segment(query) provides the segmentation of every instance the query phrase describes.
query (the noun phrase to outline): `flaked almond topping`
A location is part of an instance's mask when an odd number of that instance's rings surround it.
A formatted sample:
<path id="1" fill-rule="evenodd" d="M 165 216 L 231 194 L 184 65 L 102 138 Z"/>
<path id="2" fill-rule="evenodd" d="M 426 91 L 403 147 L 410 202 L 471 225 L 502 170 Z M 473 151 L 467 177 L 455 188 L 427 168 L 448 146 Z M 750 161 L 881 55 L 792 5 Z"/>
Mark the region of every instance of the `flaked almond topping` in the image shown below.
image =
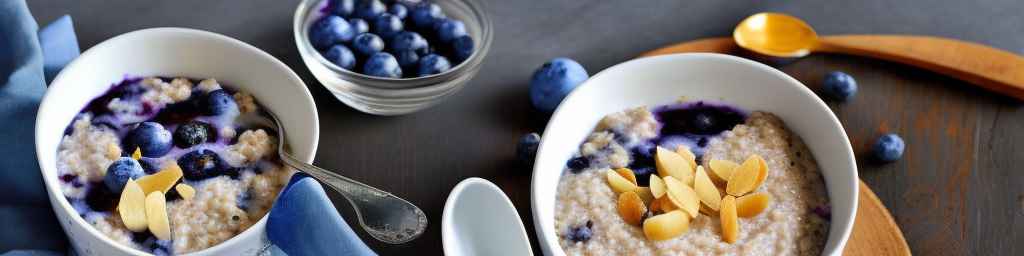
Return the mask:
<path id="1" fill-rule="evenodd" d="M 722 236 L 724 241 L 731 244 L 737 241 L 739 233 L 739 226 L 736 208 L 736 198 L 730 195 L 726 195 L 722 201 L 720 213 L 720 219 L 722 231 Z"/>
<path id="2" fill-rule="evenodd" d="M 713 159 L 709 161 L 709 166 L 711 170 L 711 174 L 715 174 L 711 177 L 721 184 L 725 184 L 732 175 L 734 171 L 740 165 L 736 163 L 727 160 Z"/>
<path id="3" fill-rule="evenodd" d="M 141 187 L 133 180 L 129 178 L 121 194 L 117 209 L 124 224 L 128 229 L 134 232 L 145 232 L 148 226 L 145 203 L 146 205 L 146 197 Z"/>
<path id="4" fill-rule="evenodd" d="M 175 186 L 175 190 L 181 195 L 183 199 L 188 200 L 192 199 L 194 197 L 195 193 L 195 189 L 187 184 L 181 183 Z"/>
<path id="5" fill-rule="evenodd" d="M 736 199 L 736 211 L 738 217 L 747 218 L 754 217 L 761 213 L 768 208 L 772 197 L 768 194 L 763 192 L 757 192 L 740 197 Z"/>
<path id="6" fill-rule="evenodd" d="M 691 168 L 695 168 L 699 165 L 696 162 L 696 156 L 688 147 L 684 145 L 681 145 L 677 147 L 675 152 L 685 159 L 689 162 Z M 694 170 L 696 169 L 692 170 L 690 171 L 696 171 Z"/>
<path id="7" fill-rule="evenodd" d="M 149 230 L 153 235 L 162 240 L 171 240 L 171 233 L 169 225 L 168 215 L 166 211 L 166 200 L 164 194 L 158 191 L 154 191 L 147 195 L 145 199 L 145 211 Z"/>
<path id="8" fill-rule="evenodd" d="M 671 202 L 677 207 L 683 210 L 691 216 L 689 217 L 696 217 L 699 213 L 699 200 L 697 194 L 690 186 L 686 185 L 672 177 L 664 177 L 665 183 L 667 190 L 667 195 Z"/>
<path id="9" fill-rule="evenodd" d="M 658 241 L 666 240 L 674 238 L 686 232 L 688 229 L 690 221 L 690 216 L 683 212 L 678 210 L 674 210 L 669 212 L 651 217 L 646 219 L 643 224 L 643 232 L 648 239 Z"/>
<path id="10" fill-rule="evenodd" d="M 659 175 L 663 178 L 671 176 L 688 185 L 692 184 L 693 176 L 693 167 L 691 167 L 688 161 L 678 154 L 674 152 L 657 146 L 655 158 L 656 166 Z"/>
<path id="11" fill-rule="evenodd" d="M 640 225 L 647 208 L 640 197 L 640 196 L 633 192 L 625 192 L 620 194 L 618 201 L 618 210 L 619 214 L 626 223 L 633 225 Z"/>
<path id="12" fill-rule="evenodd" d="M 618 168 L 614 169 L 619 175 L 625 178 L 634 184 L 638 184 L 636 179 L 635 174 L 631 169 L 625 168 Z"/>
<path id="13" fill-rule="evenodd" d="M 660 198 L 665 195 L 666 191 L 666 188 L 664 183 L 662 179 L 656 175 L 650 175 L 650 179 L 649 184 L 650 190 L 654 198 Z"/>
<path id="14" fill-rule="evenodd" d="M 170 162 L 165 165 L 164 169 L 154 174 L 141 177 L 138 181 L 143 190 L 147 195 L 152 192 L 156 191 L 160 191 L 163 193 L 167 193 L 177 182 L 183 175 L 183 171 L 175 162 Z"/>
<path id="15" fill-rule="evenodd" d="M 141 149 L 138 147 L 137 146 L 135 150 L 132 154 L 132 158 L 136 160 L 142 159 L 141 158 L 142 156 Z"/>
<path id="16" fill-rule="evenodd" d="M 702 203 L 713 210 L 717 211 L 720 205 L 721 197 L 717 188 L 708 175 L 703 167 L 698 165 L 695 177 L 694 189 Z"/>
<path id="17" fill-rule="evenodd" d="M 754 185 L 752 191 L 756 190 L 759 187 L 764 183 L 767 177 L 768 171 L 767 163 L 766 162 L 763 158 L 758 155 L 752 155 L 751 158 L 755 158 L 758 162 L 759 163 L 758 168 L 758 176 Z"/>
<path id="18" fill-rule="evenodd" d="M 754 190 L 757 180 L 760 175 L 760 164 L 756 155 L 750 157 L 741 164 L 734 172 L 727 183 L 726 188 L 727 194 L 735 196 L 741 196 Z"/>
<path id="19" fill-rule="evenodd" d="M 650 204 L 654 199 L 654 197 L 649 187 L 637 187 L 634 191 L 642 200 L 645 204 Z"/>
<path id="20" fill-rule="evenodd" d="M 627 179 L 614 170 L 608 169 L 606 172 L 606 174 L 609 185 L 615 193 L 631 192 L 636 190 L 637 186 L 636 184 L 631 182 Z"/>

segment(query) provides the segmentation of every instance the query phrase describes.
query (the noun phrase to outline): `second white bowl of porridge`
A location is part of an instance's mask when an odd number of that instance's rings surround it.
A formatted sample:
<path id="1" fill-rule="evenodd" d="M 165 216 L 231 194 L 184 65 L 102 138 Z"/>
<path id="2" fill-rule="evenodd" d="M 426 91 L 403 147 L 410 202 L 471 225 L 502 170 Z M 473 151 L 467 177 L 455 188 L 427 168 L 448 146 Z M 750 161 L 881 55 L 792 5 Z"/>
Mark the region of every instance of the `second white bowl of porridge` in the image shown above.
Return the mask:
<path id="1" fill-rule="evenodd" d="M 566 98 L 552 116 L 542 138 L 534 168 L 532 187 L 532 205 L 535 225 L 542 250 L 547 255 L 840 255 L 853 227 L 857 203 L 857 171 L 853 151 L 842 125 L 830 110 L 813 92 L 791 77 L 771 67 L 742 58 L 716 54 L 678 54 L 637 59 L 608 68 L 589 79 Z"/>

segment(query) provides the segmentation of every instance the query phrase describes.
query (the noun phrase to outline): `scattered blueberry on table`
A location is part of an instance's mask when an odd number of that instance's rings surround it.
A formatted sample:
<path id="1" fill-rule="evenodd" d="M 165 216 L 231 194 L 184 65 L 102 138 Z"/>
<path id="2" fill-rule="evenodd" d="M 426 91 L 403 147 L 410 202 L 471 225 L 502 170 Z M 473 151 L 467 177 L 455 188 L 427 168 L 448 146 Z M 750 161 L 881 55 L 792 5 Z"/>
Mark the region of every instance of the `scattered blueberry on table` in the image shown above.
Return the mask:
<path id="1" fill-rule="evenodd" d="M 313 47 L 328 61 L 341 68 L 366 75 L 389 78 L 414 78 L 447 72 L 472 56 L 475 49 L 474 40 L 469 34 L 465 23 L 457 19 L 447 17 L 439 5 L 426 1 L 411 3 L 399 1 L 364 0 L 330 0 L 323 16 L 312 24 L 308 32 L 308 38 Z M 398 63 L 398 72 L 391 67 L 392 59 Z M 390 58 L 377 54 L 386 53 Z"/>
<path id="2" fill-rule="evenodd" d="M 134 179 L 136 180 L 145 175 L 143 168 L 138 161 L 130 157 L 121 157 L 110 164 L 107 169 L 104 179 L 104 183 L 110 191 L 120 194 L 129 179 Z"/>
<path id="3" fill-rule="evenodd" d="M 530 133 L 521 137 L 517 146 L 516 151 L 516 155 L 519 162 L 524 166 L 531 166 L 534 161 L 536 154 L 540 141 L 540 135 L 536 133 Z"/>
<path id="4" fill-rule="evenodd" d="M 890 133 L 882 136 L 876 141 L 873 147 L 873 154 L 875 158 L 884 162 L 892 162 L 901 158 L 905 149 L 905 144 L 903 140 L 899 135 Z"/>
<path id="5" fill-rule="evenodd" d="M 534 72 L 530 81 L 530 96 L 533 106 L 537 109 L 544 112 L 552 112 L 564 98 L 577 86 L 590 77 L 582 65 L 571 59 L 565 58 L 556 58 L 544 64 Z"/>
<path id="6" fill-rule="evenodd" d="M 834 71 L 827 74 L 824 79 L 823 88 L 826 95 L 836 100 L 845 101 L 853 97 L 857 91 L 857 83 L 853 77 L 843 72 L 838 71 Z"/>

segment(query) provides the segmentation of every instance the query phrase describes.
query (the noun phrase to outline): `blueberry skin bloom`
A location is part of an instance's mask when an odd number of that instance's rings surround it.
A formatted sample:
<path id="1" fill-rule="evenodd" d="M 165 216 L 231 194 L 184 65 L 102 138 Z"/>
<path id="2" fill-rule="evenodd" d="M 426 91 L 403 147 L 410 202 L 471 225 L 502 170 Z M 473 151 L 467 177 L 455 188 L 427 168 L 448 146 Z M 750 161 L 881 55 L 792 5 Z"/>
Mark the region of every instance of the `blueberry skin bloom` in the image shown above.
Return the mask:
<path id="1" fill-rule="evenodd" d="M 182 148 L 188 148 L 202 143 L 207 141 L 210 128 L 208 124 L 198 121 L 192 121 L 180 125 L 174 130 L 173 137 L 175 146 Z"/>
<path id="2" fill-rule="evenodd" d="M 357 36 L 353 41 L 352 45 L 356 53 L 362 56 L 371 56 L 377 53 L 382 51 L 384 47 L 384 41 L 378 36 L 374 34 L 368 33 L 364 33 Z"/>
<path id="3" fill-rule="evenodd" d="M 830 97 L 837 100 L 844 101 L 848 100 L 856 94 L 858 88 L 855 79 L 851 76 L 845 73 L 838 71 L 834 71 L 826 74 L 823 84 L 824 92 Z"/>
<path id="4" fill-rule="evenodd" d="M 410 14 L 410 18 L 415 27 L 423 29 L 426 28 L 432 28 L 437 20 L 445 17 L 441 9 L 438 5 L 431 3 L 422 3 L 414 7 Z"/>
<path id="5" fill-rule="evenodd" d="M 414 51 L 418 54 L 422 55 L 426 55 L 429 50 L 429 46 L 428 41 L 419 34 L 415 32 L 407 31 L 397 34 L 390 42 L 390 47 L 392 51 L 397 52 L 401 51 L 410 50 Z"/>
<path id="6" fill-rule="evenodd" d="M 332 11 L 335 15 L 338 15 L 344 17 L 349 17 L 353 14 L 355 5 L 355 0 L 333 0 L 334 8 Z"/>
<path id="7" fill-rule="evenodd" d="M 544 112 L 552 112 L 564 98 L 567 95 L 577 86 L 590 77 L 587 72 L 580 64 L 573 60 L 566 58 L 556 58 L 544 64 L 533 73 L 530 84 L 530 96 L 533 106 L 537 109 Z"/>
<path id="8" fill-rule="evenodd" d="M 388 14 L 384 14 L 377 17 L 374 21 L 374 25 L 373 27 L 374 33 L 386 39 L 390 39 L 397 34 L 403 31 L 404 28 L 402 20 L 395 16 Z"/>
<path id="9" fill-rule="evenodd" d="M 441 42 L 446 43 L 450 42 L 456 38 L 467 34 L 465 26 L 463 22 L 461 21 L 450 19 L 444 19 L 437 24 L 437 34 L 438 38 Z"/>
<path id="10" fill-rule="evenodd" d="M 107 169 L 103 182 L 109 190 L 117 194 L 121 193 L 127 181 L 130 179 L 136 180 L 145 175 L 145 171 L 138 161 L 130 157 L 121 157 L 110 164 Z"/>
<path id="11" fill-rule="evenodd" d="M 309 38 L 310 43 L 317 49 L 325 49 L 335 44 L 348 42 L 351 41 L 356 34 L 349 23 L 344 18 L 334 15 L 327 16 L 317 21 L 310 27 Z"/>
<path id="12" fill-rule="evenodd" d="M 408 10 L 406 6 L 402 4 L 396 3 L 390 5 L 387 12 L 401 19 L 405 19 L 408 15 Z"/>
<path id="13" fill-rule="evenodd" d="M 143 122 L 125 136 L 125 150 L 132 153 L 137 147 L 144 157 L 154 158 L 162 156 L 169 152 L 172 147 L 172 134 L 159 123 L 151 122 Z"/>
<path id="14" fill-rule="evenodd" d="M 347 70 L 352 70 L 356 64 L 356 60 L 354 55 L 351 50 L 343 45 L 339 44 L 333 46 L 329 49 L 323 54 L 324 58 L 328 60 L 338 66 Z"/>
<path id="15" fill-rule="evenodd" d="M 460 63 L 468 59 L 472 54 L 474 50 L 474 42 L 472 38 L 467 35 L 463 35 L 453 40 L 451 44 L 452 44 L 453 56 L 456 63 Z"/>
<path id="16" fill-rule="evenodd" d="M 420 59 L 419 67 L 417 74 L 420 76 L 426 76 L 435 74 L 439 74 L 449 70 L 451 67 L 450 63 L 445 57 L 438 55 L 434 54 L 430 54 Z"/>
<path id="17" fill-rule="evenodd" d="M 350 26 L 351 26 L 356 35 L 369 32 L 369 25 L 365 20 L 357 18 L 351 18 L 353 19 L 349 19 Z"/>
<path id="18" fill-rule="evenodd" d="M 384 52 L 379 52 L 370 57 L 364 65 L 364 74 L 372 76 L 391 78 L 402 78 L 402 70 L 397 60 L 391 54 Z"/>
<path id="19" fill-rule="evenodd" d="M 876 159 L 885 162 L 892 162 L 901 158 L 905 149 L 905 144 L 902 138 L 896 134 L 889 133 L 880 137 L 873 146 L 873 154 Z"/>
<path id="20" fill-rule="evenodd" d="M 370 21 L 375 19 L 386 11 L 386 7 L 381 1 L 377 0 L 359 0 L 355 7 L 355 17 Z"/>
<path id="21" fill-rule="evenodd" d="M 396 51 L 395 56 L 401 68 L 411 71 L 408 73 L 412 74 L 411 68 L 416 68 L 419 62 L 419 55 L 415 52 L 411 50 L 405 50 L 401 51 Z"/>
<path id="22" fill-rule="evenodd" d="M 232 95 L 223 89 L 218 89 L 210 92 L 206 99 L 206 114 L 212 116 L 216 116 L 232 112 L 237 112 L 238 108 L 237 104 L 234 99 Z"/>

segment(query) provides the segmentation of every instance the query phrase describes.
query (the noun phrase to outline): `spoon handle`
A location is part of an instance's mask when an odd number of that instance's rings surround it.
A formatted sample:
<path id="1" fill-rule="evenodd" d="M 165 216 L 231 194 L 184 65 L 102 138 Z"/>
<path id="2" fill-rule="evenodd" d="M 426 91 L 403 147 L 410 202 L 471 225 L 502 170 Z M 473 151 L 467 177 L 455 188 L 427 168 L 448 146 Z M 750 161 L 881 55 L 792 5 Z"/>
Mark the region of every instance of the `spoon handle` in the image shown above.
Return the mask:
<path id="1" fill-rule="evenodd" d="M 952 39 L 924 36 L 882 35 L 840 35 L 822 37 L 814 51 L 855 55 L 871 57 L 916 66 L 924 69 L 954 77 L 977 85 L 992 91 L 1013 97 L 1024 101 L 1024 58 L 1013 53 L 979 44 Z"/>

